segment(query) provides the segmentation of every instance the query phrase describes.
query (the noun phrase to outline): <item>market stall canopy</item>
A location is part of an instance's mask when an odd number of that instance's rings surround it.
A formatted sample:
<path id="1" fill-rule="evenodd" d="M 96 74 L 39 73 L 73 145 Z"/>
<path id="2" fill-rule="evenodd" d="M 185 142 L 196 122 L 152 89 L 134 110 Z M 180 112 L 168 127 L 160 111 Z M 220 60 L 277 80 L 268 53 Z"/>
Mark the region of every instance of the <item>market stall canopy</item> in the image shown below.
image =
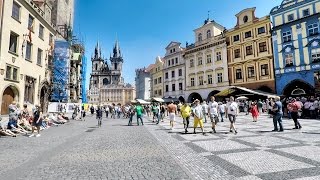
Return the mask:
<path id="1" fill-rule="evenodd" d="M 240 90 L 241 91 L 248 92 L 246 93 L 257 95 L 264 96 L 268 98 L 275 98 L 277 95 L 270 93 L 265 92 L 258 90 L 254 90 L 243 87 L 237 86 L 231 86 L 226 89 L 216 94 L 215 96 L 218 96 L 223 97 L 228 96 Z"/>
<path id="2" fill-rule="evenodd" d="M 134 104 L 137 103 L 137 102 L 138 101 L 134 100 L 129 101 Z"/>
<path id="3" fill-rule="evenodd" d="M 236 100 L 244 100 L 248 99 L 248 98 L 244 96 L 239 96 L 241 97 L 236 98 Z"/>
<path id="4" fill-rule="evenodd" d="M 151 103 L 144 100 L 140 99 L 137 99 L 135 100 L 141 104 L 149 104 Z"/>
<path id="5" fill-rule="evenodd" d="M 165 101 L 161 98 L 154 98 L 156 97 L 152 98 L 152 101 L 163 102 Z"/>

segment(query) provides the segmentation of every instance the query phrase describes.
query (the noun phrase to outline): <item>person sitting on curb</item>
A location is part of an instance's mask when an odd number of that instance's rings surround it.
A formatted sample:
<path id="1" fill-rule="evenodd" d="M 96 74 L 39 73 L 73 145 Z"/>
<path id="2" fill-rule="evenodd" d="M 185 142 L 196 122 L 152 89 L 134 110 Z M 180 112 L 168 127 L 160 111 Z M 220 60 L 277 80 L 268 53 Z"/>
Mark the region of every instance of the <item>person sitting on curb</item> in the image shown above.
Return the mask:
<path id="1" fill-rule="evenodd" d="M 0 116 L 0 135 L 9 136 L 16 137 L 16 134 L 11 131 L 7 129 L 6 130 L 6 125 L 4 124 L 6 124 L 2 119 Z"/>

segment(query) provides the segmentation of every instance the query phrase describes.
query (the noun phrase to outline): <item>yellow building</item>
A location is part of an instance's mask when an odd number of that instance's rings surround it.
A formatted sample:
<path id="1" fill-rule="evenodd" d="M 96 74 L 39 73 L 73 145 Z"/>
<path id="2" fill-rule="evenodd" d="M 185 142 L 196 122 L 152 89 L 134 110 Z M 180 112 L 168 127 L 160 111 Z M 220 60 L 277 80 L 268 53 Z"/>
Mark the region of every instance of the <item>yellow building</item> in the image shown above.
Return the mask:
<path id="1" fill-rule="evenodd" d="M 152 69 L 151 70 L 151 97 L 155 97 L 162 98 L 163 96 L 163 67 L 164 63 L 162 59 L 158 56 L 156 59 L 156 61 Z"/>
<path id="2" fill-rule="evenodd" d="M 256 89 L 268 92 L 275 92 L 273 58 L 272 41 L 270 32 L 271 28 L 271 22 L 269 16 L 258 18 L 255 15 L 255 8 L 249 8 L 243 10 L 236 15 L 237 19 L 237 25 L 226 33 L 228 46 L 227 48 L 228 54 L 228 59 L 229 77 L 230 85 L 236 86 L 240 86 L 252 89 Z"/>

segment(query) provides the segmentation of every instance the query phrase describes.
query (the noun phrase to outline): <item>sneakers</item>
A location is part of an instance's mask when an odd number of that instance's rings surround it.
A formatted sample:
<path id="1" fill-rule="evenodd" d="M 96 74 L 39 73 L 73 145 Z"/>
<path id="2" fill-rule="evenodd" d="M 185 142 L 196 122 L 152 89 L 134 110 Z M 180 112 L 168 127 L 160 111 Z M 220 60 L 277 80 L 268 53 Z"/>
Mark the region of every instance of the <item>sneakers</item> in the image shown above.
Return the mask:
<path id="1" fill-rule="evenodd" d="M 42 135 L 38 134 L 37 133 L 36 137 L 40 137 Z"/>
<path id="2" fill-rule="evenodd" d="M 28 137 L 34 137 L 36 135 L 32 134 Z"/>

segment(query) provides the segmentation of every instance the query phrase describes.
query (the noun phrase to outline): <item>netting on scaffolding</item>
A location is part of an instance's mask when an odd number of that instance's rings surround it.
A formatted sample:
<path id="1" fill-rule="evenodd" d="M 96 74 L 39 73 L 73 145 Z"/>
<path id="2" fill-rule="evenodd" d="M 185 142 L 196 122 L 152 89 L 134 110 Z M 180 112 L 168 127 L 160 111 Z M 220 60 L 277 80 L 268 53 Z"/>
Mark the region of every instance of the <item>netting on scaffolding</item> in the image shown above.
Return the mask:
<path id="1" fill-rule="evenodd" d="M 68 92 L 67 94 L 68 87 L 69 71 L 69 67 L 68 67 L 70 55 L 69 44 L 67 41 L 61 40 L 57 40 L 55 43 L 54 57 L 53 62 L 53 67 L 52 90 L 51 101 L 62 102 L 67 101 L 68 99 Z"/>

